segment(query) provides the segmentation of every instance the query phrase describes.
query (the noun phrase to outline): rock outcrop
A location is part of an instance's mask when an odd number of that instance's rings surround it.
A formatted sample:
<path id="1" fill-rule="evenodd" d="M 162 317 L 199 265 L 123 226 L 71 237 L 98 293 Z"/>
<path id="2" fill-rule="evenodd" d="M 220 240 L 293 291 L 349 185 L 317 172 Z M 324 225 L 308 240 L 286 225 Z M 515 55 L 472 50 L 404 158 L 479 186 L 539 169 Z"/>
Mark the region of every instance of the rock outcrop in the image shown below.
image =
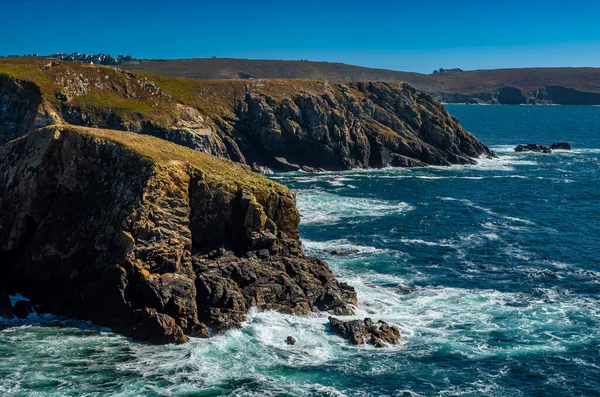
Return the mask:
<path id="1" fill-rule="evenodd" d="M 42 100 L 42 96 L 39 88 L 33 83 L 15 79 L 5 75 L 0 74 L 0 146 L 7 142 L 25 134 L 29 132 L 34 123 L 38 108 L 41 104 Z"/>
<path id="2" fill-rule="evenodd" d="M 570 143 L 566 142 L 554 142 L 550 147 L 550 149 L 555 150 L 571 150 L 571 146 Z"/>
<path id="3" fill-rule="evenodd" d="M 294 345 L 298 342 L 297 341 L 294 337 L 290 336 L 288 336 L 285 341 L 287 345 Z"/>
<path id="4" fill-rule="evenodd" d="M 398 345 L 401 341 L 401 335 L 400 331 L 396 326 L 392 326 L 381 320 L 375 323 L 369 317 L 362 320 L 351 320 L 345 322 L 333 317 L 329 317 L 330 327 L 331 331 L 350 341 L 353 345 L 371 344 L 377 347 L 387 347 L 391 345 Z"/>
<path id="5" fill-rule="evenodd" d="M 21 293 L 44 311 L 93 321 L 135 338 L 153 343 L 184 343 L 189 336 L 210 336 L 209 326 L 216 333 L 241 325 L 250 306 L 303 314 L 319 309 L 347 315 L 356 303 L 356 296 L 352 288 L 337 281 L 324 261 L 304 256 L 298 234 L 299 215 L 295 206 L 295 196 L 290 190 L 252 172 L 248 167 L 201 153 L 151 137 L 133 133 L 66 126 L 39 129 L 0 148 L 0 259 L 0 278 L 10 293 Z"/>
<path id="6" fill-rule="evenodd" d="M 108 67 L 54 61 L 51 66 L 30 59 L 0 61 L 0 96 L 6 109 L 5 116 L 0 115 L 0 144 L 42 125 L 65 124 L 130 131 L 154 136 L 207 153 L 249 165 L 256 171 L 281 170 L 342 170 L 354 168 L 409 167 L 474 163 L 476 157 L 494 155 L 489 149 L 461 127 L 458 121 L 431 97 L 404 83 L 353 83 L 337 84 L 305 80 L 261 80 L 209 81 L 141 75 Z"/>
<path id="7" fill-rule="evenodd" d="M 520 144 L 515 147 L 515 152 L 535 152 L 548 153 L 552 153 L 552 149 L 548 147 L 543 145 L 533 144 Z"/>

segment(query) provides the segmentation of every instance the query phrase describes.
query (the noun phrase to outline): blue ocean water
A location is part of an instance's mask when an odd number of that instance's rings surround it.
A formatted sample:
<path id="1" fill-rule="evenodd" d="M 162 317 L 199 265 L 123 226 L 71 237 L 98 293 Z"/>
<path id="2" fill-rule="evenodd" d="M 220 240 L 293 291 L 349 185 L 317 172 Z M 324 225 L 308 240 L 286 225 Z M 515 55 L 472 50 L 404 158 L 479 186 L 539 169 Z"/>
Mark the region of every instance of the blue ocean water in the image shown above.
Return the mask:
<path id="1" fill-rule="evenodd" d="M 298 173 L 273 175 L 274 179 L 295 189 L 302 218 L 301 233 L 307 253 L 327 259 L 334 271 L 356 288 L 359 298 L 359 317 L 369 316 L 399 325 L 405 338 L 402 345 L 391 349 L 351 346 L 327 330 L 327 314 L 303 318 L 270 312 L 252 312 L 244 328 L 207 340 L 195 340 L 184 346 L 158 347 L 135 343 L 91 324 L 45 316 L 4 323 L 0 335 L 0 395 L 28 395 L 304 396 L 600 396 L 600 196 L 600 107 L 559 107 L 447 105 L 449 110 L 471 131 L 498 152 L 499 159 L 481 160 L 478 165 L 416 169 L 392 169 L 314 174 Z M 573 143 L 573 151 L 557 151 L 552 154 L 515 153 L 512 148 L 519 143 L 549 144 L 565 140 Z M 289 334 L 299 340 L 296 346 L 287 346 L 284 341 Z"/>

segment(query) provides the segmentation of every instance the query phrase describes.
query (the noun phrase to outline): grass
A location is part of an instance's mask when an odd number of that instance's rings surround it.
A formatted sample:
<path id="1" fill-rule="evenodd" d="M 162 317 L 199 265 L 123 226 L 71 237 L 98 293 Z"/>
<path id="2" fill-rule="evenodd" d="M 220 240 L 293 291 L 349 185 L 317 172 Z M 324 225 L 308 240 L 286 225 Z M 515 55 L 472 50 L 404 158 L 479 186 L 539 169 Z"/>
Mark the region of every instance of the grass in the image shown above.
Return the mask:
<path id="1" fill-rule="evenodd" d="M 44 132 L 53 134 L 57 131 L 68 134 L 76 134 L 90 136 L 116 143 L 159 165 L 170 166 L 177 166 L 184 165 L 202 173 L 205 181 L 213 186 L 223 187 L 231 192 L 236 192 L 240 189 L 247 188 L 253 191 L 270 191 L 280 193 L 289 193 L 290 191 L 287 187 L 272 181 L 254 172 L 248 167 L 228 160 L 222 159 L 150 136 L 128 132 L 92 128 L 69 126 L 51 126 L 43 129 Z"/>
<path id="2" fill-rule="evenodd" d="M 248 87 L 252 92 L 268 95 L 279 101 L 285 98 L 292 99 L 303 92 L 320 95 L 327 92 L 334 94 L 339 93 L 339 87 L 330 85 L 324 82 L 298 79 L 284 80 L 280 79 L 268 80 L 204 80 L 152 75 L 142 72 L 123 72 L 112 67 L 71 62 L 45 60 L 37 58 L 0 58 L 0 73 L 18 79 L 34 83 L 39 87 L 45 100 L 58 108 L 65 107 L 77 107 L 102 117 L 109 112 L 115 113 L 125 119 L 144 119 L 160 122 L 171 122 L 178 117 L 177 103 L 193 107 L 208 116 L 215 118 L 230 115 L 233 111 L 236 99 L 244 96 Z M 72 86 L 82 84 L 81 80 L 86 82 L 85 88 L 88 92 L 71 92 L 63 85 Z M 160 94 L 156 93 L 153 87 L 147 87 L 146 82 L 160 88 Z"/>

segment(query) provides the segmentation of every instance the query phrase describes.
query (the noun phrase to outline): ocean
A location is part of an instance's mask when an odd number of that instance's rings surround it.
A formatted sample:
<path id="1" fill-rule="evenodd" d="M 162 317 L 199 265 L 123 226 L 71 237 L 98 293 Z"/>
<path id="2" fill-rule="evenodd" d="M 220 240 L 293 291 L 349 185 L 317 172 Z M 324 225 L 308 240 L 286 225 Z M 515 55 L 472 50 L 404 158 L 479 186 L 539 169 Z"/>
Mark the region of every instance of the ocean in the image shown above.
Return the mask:
<path id="1" fill-rule="evenodd" d="M 183 346 L 153 346 L 136 343 L 90 323 L 44 315 L 21 320 L 0 320 L 0 395 L 5 396 L 223 396 L 600 396 L 600 183 L 600 107 L 446 105 L 468 130 L 497 152 L 499 159 L 481 160 L 477 165 L 415 169 L 360 170 L 343 172 L 275 174 L 270 177 L 295 189 L 303 218 L 300 231 L 306 253 L 326 259 L 335 273 L 357 289 L 360 306 L 356 317 L 381 319 L 400 326 L 403 344 L 393 348 L 355 347 L 328 331 L 327 314 L 299 317 L 272 312 L 252 311 L 243 328 L 208 340 L 196 339 Z M 557 141 L 571 141 L 574 150 L 547 154 L 513 152 L 518 143 L 550 144 Z M 284 342 L 289 334 L 299 341 L 292 347 Z"/>

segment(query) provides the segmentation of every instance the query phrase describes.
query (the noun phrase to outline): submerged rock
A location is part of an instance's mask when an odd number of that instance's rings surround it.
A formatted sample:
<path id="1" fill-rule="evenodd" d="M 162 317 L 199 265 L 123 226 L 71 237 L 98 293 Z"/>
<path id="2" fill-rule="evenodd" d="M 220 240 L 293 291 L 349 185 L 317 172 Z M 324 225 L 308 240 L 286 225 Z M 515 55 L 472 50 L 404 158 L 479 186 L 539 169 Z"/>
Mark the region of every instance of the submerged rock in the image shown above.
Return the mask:
<path id="1" fill-rule="evenodd" d="M 350 341 L 355 345 L 366 344 L 371 344 L 377 347 L 386 347 L 390 345 L 398 345 L 401 341 L 401 335 L 400 331 L 396 326 L 392 326 L 381 320 L 375 323 L 369 318 L 362 320 L 351 320 L 345 322 L 333 317 L 329 317 L 330 326 L 331 330 L 346 339 Z"/>
<path id="2" fill-rule="evenodd" d="M 514 150 L 517 152 L 533 152 L 550 153 L 553 151 L 552 150 L 546 146 L 534 144 L 528 144 L 526 145 L 520 144 L 516 146 Z"/>
<path id="3" fill-rule="evenodd" d="M 550 147 L 550 149 L 555 150 L 571 150 L 571 146 L 570 143 L 566 142 L 555 142 L 557 143 L 553 143 Z"/>
<path id="4" fill-rule="evenodd" d="M 290 345 L 294 345 L 298 342 L 297 341 L 294 337 L 290 336 L 289 335 L 286 339 L 286 344 Z"/>
<path id="5" fill-rule="evenodd" d="M 40 129 L 0 147 L 0 253 L 0 278 L 48 312 L 90 320 L 124 334 L 153 343 L 183 343 L 190 336 L 209 336 L 208 326 L 218 333 L 239 326 L 252 306 L 299 314 L 322 310 L 338 313 L 351 313 L 357 297 L 352 288 L 337 281 L 325 262 L 305 256 L 302 251 L 298 231 L 300 216 L 295 205 L 295 195 L 288 189 L 253 172 L 248 168 L 148 136 L 114 131 L 65 126 Z"/>
<path id="6" fill-rule="evenodd" d="M 337 249 L 329 251 L 327 252 L 330 254 L 334 256 L 347 256 L 354 255 L 360 252 L 358 249 L 348 248 L 346 249 Z"/>

